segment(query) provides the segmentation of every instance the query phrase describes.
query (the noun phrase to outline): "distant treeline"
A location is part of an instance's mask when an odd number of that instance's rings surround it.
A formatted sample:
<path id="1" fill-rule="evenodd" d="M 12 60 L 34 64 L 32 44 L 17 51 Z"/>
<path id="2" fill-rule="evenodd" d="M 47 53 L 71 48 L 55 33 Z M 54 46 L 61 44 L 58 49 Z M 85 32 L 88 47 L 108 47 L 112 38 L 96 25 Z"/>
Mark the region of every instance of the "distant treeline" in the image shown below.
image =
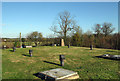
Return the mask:
<path id="1" fill-rule="evenodd" d="M 116 33 L 114 34 L 108 35 L 106 36 L 102 34 L 101 33 L 98 37 L 96 34 L 88 35 L 84 34 L 80 36 L 78 35 L 80 34 L 76 34 L 72 37 L 72 41 L 71 44 L 74 46 L 80 46 L 85 47 L 83 46 L 88 47 L 91 45 L 92 45 L 96 48 L 103 48 L 112 49 L 116 49 L 120 50 L 120 33 Z"/>
<path id="2" fill-rule="evenodd" d="M 89 34 L 91 35 L 85 34 L 79 35 L 79 33 L 74 34 L 72 37 L 67 37 L 66 41 L 67 41 L 65 45 L 71 44 L 69 45 L 73 46 L 88 47 L 91 45 L 93 45 L 93 47 L 98 48 L 103 48 L 112 49 L 116 49 L 120 50 L 120 33 L 117 33 L 105 36 L 104 34 L 100 34 L 99 36 L 96 34 Z M 22 44 L 29 45 L 45 46 L 50 46 L 54 44 L 60 45 L 60 41 L 61 37 L 56 37 L 58 38 L 40 38 L 40 41 L 39 38 L 34 39 L 36 38 L 30 39 L 26 38 L 22 38 Z M 19 44 L 19 38 L 13 38 L 15 39 L 9 38 L 10 39 L 6 38 L 5 37 L 6 41 L 8 47 L 13 47 L 16 40 Z M 2 43 L 3 41 L 2 45 L 6 44 L 5 43 L 3 39 L 2 38 Z M 11 43 L 8 43 L 9 42 Z"/>

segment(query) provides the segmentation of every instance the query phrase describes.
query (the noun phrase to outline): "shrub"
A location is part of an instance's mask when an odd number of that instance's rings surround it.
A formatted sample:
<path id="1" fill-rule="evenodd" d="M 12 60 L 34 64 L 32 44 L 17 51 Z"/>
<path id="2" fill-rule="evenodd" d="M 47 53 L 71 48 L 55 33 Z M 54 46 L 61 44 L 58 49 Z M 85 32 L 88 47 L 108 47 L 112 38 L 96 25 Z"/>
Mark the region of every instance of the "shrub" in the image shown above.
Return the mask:
<path id="1" fill-rule="evenodd" d="M 17 41 L 15 41 L 14 46 L 15 47 L 17 47 Z"/>
<path id="2" fill-rule="evenodd" d="M 19 49 L 20 45 L 20 42 L 15 41 L 14 46 L 14 47 L 18 47 Z"/>

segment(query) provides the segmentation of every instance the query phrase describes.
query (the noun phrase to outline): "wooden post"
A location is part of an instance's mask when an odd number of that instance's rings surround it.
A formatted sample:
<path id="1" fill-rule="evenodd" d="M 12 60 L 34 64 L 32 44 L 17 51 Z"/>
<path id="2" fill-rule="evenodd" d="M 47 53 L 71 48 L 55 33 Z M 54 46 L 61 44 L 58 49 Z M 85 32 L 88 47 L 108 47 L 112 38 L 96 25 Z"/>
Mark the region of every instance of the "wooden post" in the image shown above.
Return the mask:
<path id="1" fill-rule="evenodd" d="M 90 45 L 90 50 L 94 49 L 93 48 L 93 45 Z"/>
<path id="2" fill-rule="evenodd" d="M 63 55 L 59 55 L 60 65 L 63 66 L 64 66 L 64 62 L 65 56 Z"/>
<path id="3" fill-rule="evenodd" d="M 22 48 L 22 44 L 21 37 L 21 31 L 20 33 L 20 48 Z"/>

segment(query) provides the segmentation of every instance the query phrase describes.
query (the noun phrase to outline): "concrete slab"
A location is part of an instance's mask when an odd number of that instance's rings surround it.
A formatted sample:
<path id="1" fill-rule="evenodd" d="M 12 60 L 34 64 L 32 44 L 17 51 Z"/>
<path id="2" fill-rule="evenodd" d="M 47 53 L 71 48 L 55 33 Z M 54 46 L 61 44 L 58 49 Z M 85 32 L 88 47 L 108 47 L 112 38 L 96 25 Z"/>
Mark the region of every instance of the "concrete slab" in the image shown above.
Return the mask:
<path id="1" fill-rule="evenodd" d="M 47 79 L 51 79 L 55 81 L 58 80 L 69 79 L 73 79 L 71 80 L 76 79 L 80 78 L 78 77 L 80 76 L 76 73 L 78 72 L 71 71 L 66 69 L 60 68 L 55 68 L 57 69 L 53 69 L 46 71 L 40 72 L 40 74 L 43 74 L 46 80 L 47 77 Z"/>

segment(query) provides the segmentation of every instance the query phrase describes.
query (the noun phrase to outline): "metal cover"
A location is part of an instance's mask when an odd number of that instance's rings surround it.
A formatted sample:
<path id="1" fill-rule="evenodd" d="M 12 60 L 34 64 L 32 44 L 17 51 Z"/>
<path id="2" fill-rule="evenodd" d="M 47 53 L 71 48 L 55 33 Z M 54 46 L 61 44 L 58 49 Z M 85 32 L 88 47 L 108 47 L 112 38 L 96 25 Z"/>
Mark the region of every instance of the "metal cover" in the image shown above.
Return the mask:
<path id="1" fill-rule="evenodd" d="M 60 68 L 55 68 L 57 69 L 47 70 L 49 71 L 39 72 L 47 76 L 55 79 L 56 80 L 64 79 L 68 77 L 76 75 L 78 77 L 74 79 L 76 79 L 80 77 L 78 76 L 77 72 L 72 71 Z"/>

